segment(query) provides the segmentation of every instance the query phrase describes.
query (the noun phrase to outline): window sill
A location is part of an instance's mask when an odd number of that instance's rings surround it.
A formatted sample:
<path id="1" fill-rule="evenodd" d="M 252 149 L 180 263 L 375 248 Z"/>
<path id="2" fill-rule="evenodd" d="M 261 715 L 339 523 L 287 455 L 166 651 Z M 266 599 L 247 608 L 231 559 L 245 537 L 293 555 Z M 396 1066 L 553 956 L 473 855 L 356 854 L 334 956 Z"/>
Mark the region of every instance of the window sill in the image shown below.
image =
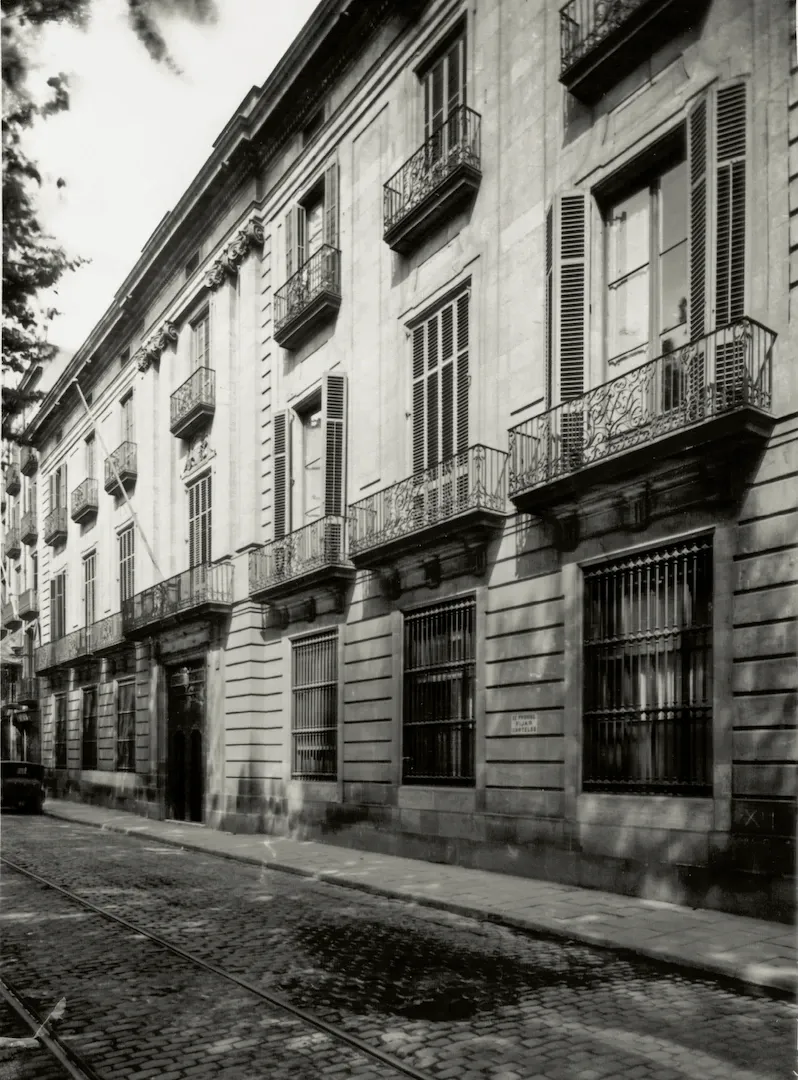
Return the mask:
<path id="1" fill-rule="evenodd" d="M 581 825 L 594 825 L 619 827 L 666 829 L 705 833 L 714 830 L 714 798 L 710 796 L 647 795 L 618 793 L 581 793 L 577 799 L 577 822 Z"/>

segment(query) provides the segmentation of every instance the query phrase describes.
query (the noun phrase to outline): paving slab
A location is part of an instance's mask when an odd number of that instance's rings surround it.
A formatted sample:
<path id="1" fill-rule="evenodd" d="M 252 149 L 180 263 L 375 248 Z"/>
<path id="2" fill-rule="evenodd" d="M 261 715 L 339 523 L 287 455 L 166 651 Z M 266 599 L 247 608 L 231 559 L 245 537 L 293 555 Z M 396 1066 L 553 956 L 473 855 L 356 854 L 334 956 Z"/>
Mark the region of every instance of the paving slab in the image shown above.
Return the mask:
<path id="1" fill-rule="evenodd" d="M 70 801 L 49 799 L 45 805 L 47 815 L 186 849 L 191 849 L 331 882 L 356 889 L 497 922 L 523 930 L 551 933 L 596 945 L 622 949 L 670 963 L 717 974 L 752 985 L 783 992 L 798 990 L 795 929 L 782 924 L 705 909 L 692 909 L 672 904 L 496 873 L 338 847 L 318 842 L 257 834 L 235 834 L 177 822 L 144 819 L 134 814 Z"/>

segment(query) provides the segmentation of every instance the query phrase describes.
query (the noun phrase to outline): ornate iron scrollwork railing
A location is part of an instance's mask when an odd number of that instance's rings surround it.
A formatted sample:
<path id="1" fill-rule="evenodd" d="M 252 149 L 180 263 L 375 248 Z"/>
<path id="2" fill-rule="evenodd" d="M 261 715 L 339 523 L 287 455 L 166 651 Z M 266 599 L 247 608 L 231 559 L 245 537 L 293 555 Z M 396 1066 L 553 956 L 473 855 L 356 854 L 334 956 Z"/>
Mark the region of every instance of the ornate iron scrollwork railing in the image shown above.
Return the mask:
<path id="1" fill-rule="evenodd" d="M 137 477 L 137 444 L 133 442 L 124 442 L 105 459 L 105 488 L 108 492 L 117 486 L 114 472 L 114 466 L 124 484 L 126 477 Z"/>
<path id="2" fill-rule="evenodd" d="M 275 584 L 297 578 L 308 572 L 328 566 L 339 566 L 347 561 L 347 519 L 337 515 L 328 515 L 267 544 L 258 550 L 251 552 L 249 558 L 249 595 L 255 595 Z"/>
<path id="3" fill-rule="evenodd" d="M 98 510 L 98 483 L 95 479 L 87 478 L 71 492 L 71 516 L 73 520 L 78 520 L 83 516 Z"/>
<path id="4" fill-rule="evenodd" d="M 595 49 L 649 0 L 570 0 L 560 11 L 560 36 L 561 72 L 565 72 L 578 61 Z"/>
<path id="5" fill-rule="evenodd" d="M 436 465 L 410 476 L 349 506 L 351 527 L 350 536 L 350 550 L 352 554 L 377 547 L 430 526 L 456 517 L 470 510 L 505 512 L 507 493 L 507 453 L 478 444 Z"/>
<path id="6" fill-rule="evenodd" d="M 43 532 L 45 543 L 50 544 L 54 543 L 61 539 L 65 538 L 67 534 L 67 513 L 66 506 L 58 506 L 51 510 L 48 514 L 45 519 Z"/>
<path id="7" fill-rule="evenodd" d="M 233 567 L 231 562 L 212 565 L 201 565 L 180 573 L 141 592 L 122 603 L 122 627 L 126 634 L 183 612 L 187 612 L 206 604 L 231 605 L 233 597 Z"/>
<path id="8" fill-rule="evenodd" d="M 35 510 L 31 509 L 22 515 L 20 527 L 20 537 L 22 542 L 30 547 L 35 544 L 38 536 L 37 514 Z"/>
<path id="9" fill-rule="evenodd" d="M 477 170 L 481 170 L 481 116 L 466 106 L 458 106 L 450 112 L 448 117 L 384 185 L 384 233 L 392 228 L 437 189 L 458 166 L 466 164 Z"/>
<path id="10" fill-rule="evenodd" d="M 7 494 L 11 496 L 19 494 L 21 487 L 21 480 L 19 467 L 15 464 L 9 464 L 6 470 L 5 479 L 5 489 Z"/>
<path id="11" fill-rule="evenodd" d="M 111 648 L 124 642 L 124 637 L 121 612 L 117 612 L 101 620 L 95 621 L 89 629 L 91 652 Z"/>
<path id="12" fill-rule="evenodd" d="M 81 628 L 38 648 L 35 653 L 34 665 L 37 672 L 68 664 L 90 655 L 91 651 L 89 636 L 86 628 Z"/>
<path id="13" fill-rule="evenodd" d="M 172 393 L 170 401 L 170 425 L 172 429 L 179 425 L 190 412 L 198 406 L 204 406 L 211 409 L 215 408 L 215 371 L 209 367 L 201 367 L 196 369 L 180 387 Z"/>
<path id="14" fill-rule="evenodd" d="M 5 538 L 5 553 L 7 557 L 12 559 L 17 558 L 20 554 L 21 550 L 20 529 L 13 527 L 7 530 Z"/>
<path id="15" fill-rule="evenodd" d="M 744 317 L 551 409 L 510 429 L 510 497 L 666 435 L 746 406 L 769 410 L 771 406 L 771 365 L 775 333 L 751 318 Z"/>
<path id="16" fill-rule="evenodd" d="M 32 447 L 23 445 L 20 449 L 20 470 L 24 475 L 31 476 L 35 475 L 38 468 L 38 458 L 36 450 Z"/>
<path id="17" fill-rule="evenodd" d="M 340 297 L 341 290 L 340 271 L 340 253 L 338 249 L 325 244 L 301 266 L 275 294 L 275 333 L 277 334 L 296 318 L 320 295 L 326 293 Z"/>

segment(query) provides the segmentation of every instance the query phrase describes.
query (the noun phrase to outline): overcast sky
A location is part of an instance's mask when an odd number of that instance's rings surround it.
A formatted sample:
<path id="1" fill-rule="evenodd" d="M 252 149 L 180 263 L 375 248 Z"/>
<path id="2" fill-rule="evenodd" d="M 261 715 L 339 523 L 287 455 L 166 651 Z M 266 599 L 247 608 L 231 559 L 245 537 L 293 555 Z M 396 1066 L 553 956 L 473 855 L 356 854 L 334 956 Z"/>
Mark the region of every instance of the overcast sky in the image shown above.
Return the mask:
<path id="1" fill-rule="evenodd" d="M 217 0 L 219 18 L 214 26 L 198 26 L 177 20 L 161 24 L 170 50 L 185 74 L 178 76 L 152 61 L 128 26 L 124 0 L 95 0 L 90 28 L 84 32 L 67 27 L 53 28 L 42 40 L 36 63 L 42 78 L 63 70 L 70 74 L 71 110 L 45 122 L 31 135 L 30 150 L 48 180 L 42 196 L 42 221 L 69 253 L 92 259 L 91 263 L 62 278 L 54 303 L 62 313 L 51 326 L 50 341 L 71 352 L 79 348 L 107 307 L 159 221 L 173 207 L 210 152 L 212 143 L 252 85 L 263 83 L 312 12 L 317 0 Z M 67 186 L 56 190 L 54 180 L 61 175 Z"/>

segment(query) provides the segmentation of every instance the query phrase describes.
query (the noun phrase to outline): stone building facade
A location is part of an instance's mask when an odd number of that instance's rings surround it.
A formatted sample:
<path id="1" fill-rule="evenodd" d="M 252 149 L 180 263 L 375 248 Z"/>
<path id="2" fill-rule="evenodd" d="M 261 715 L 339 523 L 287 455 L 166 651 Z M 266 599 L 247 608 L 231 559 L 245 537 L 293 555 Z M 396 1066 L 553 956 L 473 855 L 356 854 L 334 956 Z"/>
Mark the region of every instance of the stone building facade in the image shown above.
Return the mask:
<path id="1" fill-rule="evenodd" d="M 324 1 L 267 82 L 243 100 L 194 183 L 152 236 L 129 278 L 26 431 L 38 454 L 42 752 L 55 790 L 228 829 L 320 836 L 332 842 L 787 919 L 793 900 L 796 670 L 796 384 L 791 172 L 798 134 L 789 4 L 715 0 L 696 6 L 638 0 L 347 3 Z"/>

